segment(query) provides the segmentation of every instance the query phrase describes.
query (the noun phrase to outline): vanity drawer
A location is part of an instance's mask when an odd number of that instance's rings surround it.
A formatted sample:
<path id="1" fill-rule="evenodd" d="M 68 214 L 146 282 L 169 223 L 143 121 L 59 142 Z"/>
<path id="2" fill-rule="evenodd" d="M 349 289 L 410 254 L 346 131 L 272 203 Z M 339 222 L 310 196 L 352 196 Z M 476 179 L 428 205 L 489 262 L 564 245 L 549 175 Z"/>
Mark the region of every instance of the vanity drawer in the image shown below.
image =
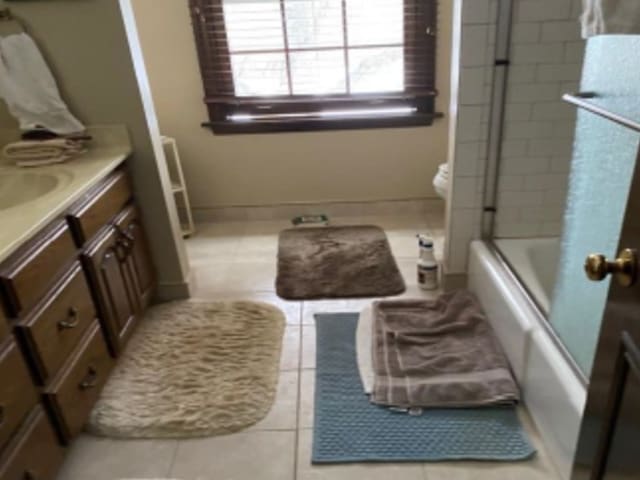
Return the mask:
<path id="1" fill-rule="evenodd" d="M 64 266 L 69 264 L 76 255 L 76 249 L 67 224 L 62 220 L 53 225 L 35 241 L 29 244 L 17 255 L 12 258 L 0 268 L 0 281 L 5 291 L 9 304 L 10 313 L 16 316 L 33 306 L 36 302 L 40 300 Z"/>
<path id="2" fill-rule="evenodd" d="M 64 459 L 65 449 L 59 444 L 53 428 L 42 407 L 38 405 L 29 416 L 14 439 L 7 447 L 0 460 L 0 480 L 54 480 Z"/>
<path id="3" fill-rule="evenodd" d="M 83 340 L 83 344 L 69 364 L 44 391 L 45 399 L 53 412 L 61 434 L 65 440 L 69 441 L 80 433 L 111 371 L 114 361 L 109 354 L 98 323 L 94 323 Z"/>
<path id="4" fill-rule="evenodd" d="M 9 326 L 8 321 L 2 310 L 2 306 L 0 304 L 0 345 L 5 339 L 9 333 Z"/>
<path id="5" fill-rule="evenodd" d="M 37 393 L 32 383 L 29 371 L 20 351 L 14 341 L 10 338 L 0 349 L 0 395 L 0 449 L 5 445 L 18 428 L 31 409 L 37 404 L 38 398 Z"/>
<path id="6" fill-rule="evenodd" d="M 67 218 L 71 226 L 76 244 L 80 247 L 90 240 L 96 233 L 113 219 L 116 215 L 128 202 L 132 196 L 132 192 L 129 180 L 126 174 L 121 171 L 117 171 L 107 178 L 103 184 L 97 187 L 97 191 L 92 191 L 85 202 L 72 209 Z"/>
<path id="7" fill-rule="evenodd" d="M 41 383 L 45 384 L 47 380 L 55 376 L 81 341 L 84 334 L 93 323 L 96 318 L 96 311 L 84 273 L 79 262 L 75 262 L 70 270 L 56 286 L 53 292 L 31 312 L 29 316 L 18 324 L 18 333 L 26 345 L 37 371 Z"/>

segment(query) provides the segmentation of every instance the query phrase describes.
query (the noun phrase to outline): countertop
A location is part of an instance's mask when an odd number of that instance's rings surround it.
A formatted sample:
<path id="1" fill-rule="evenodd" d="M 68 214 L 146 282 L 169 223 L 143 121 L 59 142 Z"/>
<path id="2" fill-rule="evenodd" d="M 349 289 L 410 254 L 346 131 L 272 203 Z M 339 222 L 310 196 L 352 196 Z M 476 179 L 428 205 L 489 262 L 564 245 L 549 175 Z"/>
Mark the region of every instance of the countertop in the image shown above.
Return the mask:
<path id="1" fill-rule="evenodd" d="M 54 177 L 57 181 L 56 186 L 47 193 L 35 199 L 4 209 L 0 205 L 0 262 L 6 259 L 22 245 L 59 216 L 87 192 L 121 164 L 131 153 L 131 147 L 124 127 L 100 127 L 100 129 L 88 129 L 94 138 L 89 147 L 89 151 L 68 162 L 57 165 L 29 168 L 19 168 L 2 160 L 0 164 L 0 190 L 3 182 L 11 182 L 14 175 L 42 174 Z"/>

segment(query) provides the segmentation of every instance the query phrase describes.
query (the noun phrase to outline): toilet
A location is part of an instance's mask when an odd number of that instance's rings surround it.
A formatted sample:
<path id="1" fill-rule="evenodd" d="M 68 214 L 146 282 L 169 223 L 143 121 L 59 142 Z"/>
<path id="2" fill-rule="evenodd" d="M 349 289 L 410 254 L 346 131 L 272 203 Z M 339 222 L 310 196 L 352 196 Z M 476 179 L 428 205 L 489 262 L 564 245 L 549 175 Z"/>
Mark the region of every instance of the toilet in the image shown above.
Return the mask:
<path id="1" fill-rule="evenodd" d="M 433 180 L 433 185 L 438 196 L 446 200 L 448 191 L 449 181 L 449 177 L 448 164 L 445 163 L 438 166 L 438 171 Z"/>

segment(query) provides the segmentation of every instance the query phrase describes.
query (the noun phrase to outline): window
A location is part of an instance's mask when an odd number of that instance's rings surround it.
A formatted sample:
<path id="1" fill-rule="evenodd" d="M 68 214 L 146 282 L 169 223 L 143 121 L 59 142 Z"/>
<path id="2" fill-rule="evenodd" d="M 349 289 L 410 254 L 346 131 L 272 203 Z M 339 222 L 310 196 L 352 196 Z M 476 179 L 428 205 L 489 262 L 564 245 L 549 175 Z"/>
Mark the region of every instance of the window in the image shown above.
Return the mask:
<path id="1" fill-rule="evenodd" d="M 430 124 L 436 116 L 434 109 L 435 86 L 436 0 L 190 0 L 192 16 L 210 120 L 207 124 L 217 133 L 230 133 L 424 125 Z"/>

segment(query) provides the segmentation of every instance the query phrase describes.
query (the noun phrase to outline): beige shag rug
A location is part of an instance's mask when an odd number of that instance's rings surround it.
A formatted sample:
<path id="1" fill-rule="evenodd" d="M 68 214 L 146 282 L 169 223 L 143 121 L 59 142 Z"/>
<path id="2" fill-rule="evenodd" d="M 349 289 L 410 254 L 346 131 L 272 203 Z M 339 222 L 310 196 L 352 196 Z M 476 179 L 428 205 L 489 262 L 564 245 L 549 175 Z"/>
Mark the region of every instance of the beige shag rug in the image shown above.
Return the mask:
<path id="1" fill-rule="evenodd" d="M 208 436 L 232 433 L 253 425 L 266 416 L 272 405 L 276 393 L 285 316 L 279 309 L 267 304 L 246 301 L 209 303 L 182 301 L 159 305 L 149 310 L 119 361 L 90 417 L 87 431 L 98 435 L 122 438 L 182 438 Z"/>

